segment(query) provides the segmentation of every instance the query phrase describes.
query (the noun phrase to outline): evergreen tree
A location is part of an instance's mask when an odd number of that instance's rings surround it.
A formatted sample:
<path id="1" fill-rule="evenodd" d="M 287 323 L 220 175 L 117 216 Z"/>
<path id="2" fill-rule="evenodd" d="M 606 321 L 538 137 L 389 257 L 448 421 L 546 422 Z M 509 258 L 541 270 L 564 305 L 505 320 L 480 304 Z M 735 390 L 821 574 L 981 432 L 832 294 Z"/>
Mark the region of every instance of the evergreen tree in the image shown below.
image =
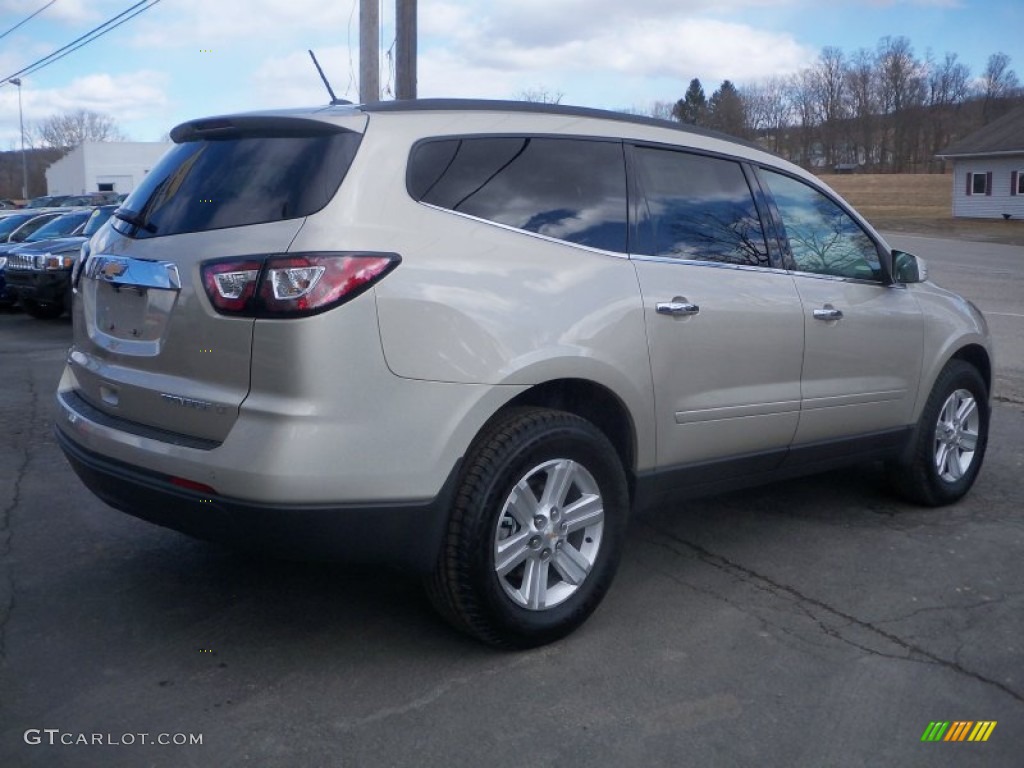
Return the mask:
<path id="1" fill-rule="evenodd" d="M 747 132 L 746 112 L 743 101 L 739 93 L 731 81 L 725 80 L 713 94 L 707 106 L 707 117 L 706 124 L 712 128 L 734 136 L 745 137 Z"/>
<path id="2" fill-rule="evenodd" d="M 703 88 L 699 79 L 694 77 L 691 81 L 683 99 L 677 101 L 672 111 L 673 117 L 681 122 L 696 125 L 704 124 L 708 105 Z"/>

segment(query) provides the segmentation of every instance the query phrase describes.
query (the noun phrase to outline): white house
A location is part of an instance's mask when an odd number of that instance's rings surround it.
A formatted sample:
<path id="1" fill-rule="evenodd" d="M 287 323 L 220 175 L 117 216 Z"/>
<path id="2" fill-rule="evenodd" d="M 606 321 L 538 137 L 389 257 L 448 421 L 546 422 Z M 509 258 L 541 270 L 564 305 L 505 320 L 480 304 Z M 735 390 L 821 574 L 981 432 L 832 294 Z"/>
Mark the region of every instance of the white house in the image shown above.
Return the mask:
<path id="1" fill-rule="evenodd" d="M 937 156 L 953 160 L 953 216 L 958 217 L 1024 219 L 1024 107 L 1020 107 L 952 145 Z"/>
<path id="2" fill-rule="evenodd" d="M 161 142 L 85 142 L 46 168 L 47 194 L 75 195 L 101 191 L 111 191 L 119 193 L 131 193 L 162 156 L 174 144 Z"/>

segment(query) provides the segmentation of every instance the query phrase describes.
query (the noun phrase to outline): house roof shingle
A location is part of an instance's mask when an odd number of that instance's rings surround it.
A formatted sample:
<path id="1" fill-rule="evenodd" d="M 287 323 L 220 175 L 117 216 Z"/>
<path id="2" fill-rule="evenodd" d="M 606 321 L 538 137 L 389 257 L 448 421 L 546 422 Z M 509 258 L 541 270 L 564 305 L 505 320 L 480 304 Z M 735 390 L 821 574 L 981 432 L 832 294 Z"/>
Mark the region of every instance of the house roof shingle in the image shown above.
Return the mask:
<path id="1" fill-rule="evenodd" d="M 1024 153 L 1024 107 L 1020 107 L 956 142 L 937 154 L 938 157 L 949 157 L 996 155 Z"/>

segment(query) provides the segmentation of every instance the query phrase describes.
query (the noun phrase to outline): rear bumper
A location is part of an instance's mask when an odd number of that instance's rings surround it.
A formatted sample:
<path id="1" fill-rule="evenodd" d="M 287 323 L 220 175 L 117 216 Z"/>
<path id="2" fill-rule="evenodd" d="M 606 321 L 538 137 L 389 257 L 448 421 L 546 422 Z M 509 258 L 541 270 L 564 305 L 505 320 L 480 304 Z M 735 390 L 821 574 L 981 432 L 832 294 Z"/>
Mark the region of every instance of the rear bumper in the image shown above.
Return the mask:
<path id="1" fill-rule="evenodd" d="M 433 568 L 440 548 L 459 468 L 455 465 L 437 498 L 419 502 L 377 502 L 334 505 L 301 505 L 263 504 L 204 494 L 173 485 L 170 477 L 104 457 L 77 444 L 60 429 L 55 429 L 56 438 L 71 466 L 90 491 L 111 506 L 138 518 L 197 537 L 243 548 L 267 551 L 280 556 L 392 565 L 426 573 Z"/>

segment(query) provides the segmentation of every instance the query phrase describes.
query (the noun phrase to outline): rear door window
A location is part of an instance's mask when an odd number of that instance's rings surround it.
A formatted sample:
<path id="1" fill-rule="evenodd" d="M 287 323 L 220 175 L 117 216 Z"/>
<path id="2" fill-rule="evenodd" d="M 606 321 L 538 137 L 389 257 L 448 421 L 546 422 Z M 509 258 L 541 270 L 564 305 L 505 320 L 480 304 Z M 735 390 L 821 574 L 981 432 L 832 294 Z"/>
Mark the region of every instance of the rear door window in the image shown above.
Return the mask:
<path id="1" fill-rule="evenodd" d="M 765 237 L 753 196 L 740 164 L 731 160 L 666 149 L 640 146 L 634 149 L 638 180 L 643 192 L 638 218 L 637 240 L 634 253 L 691 260 L 765 267 L 770 266 Z"/>
<path id="2" fill-rule="evenodd" d="M 113 225 L 120 233 L 139 238 L 203 231 L 270 222 L 307 216 L 323 208 L 336 192 L 351 163 L 360 140 L 359 134 L 345 131 L 304 135 L 242 134 L 221 138 L 199 138 L 178 144 L 167 153 L 122 204 L 121 210 L 133 213 L 134 224 L 118 218 Z"/>
<path id="3" fill-rule="evenodd" d="M 423 141 L 412 150 L 407 185 L 410 195 L 418 201 L 561 240 L 610 251 L 625 252 L 627 248 L 627 210 L 625 165 L 622 144 L 616 141 L 538 137 L 469 137 Z"/>

